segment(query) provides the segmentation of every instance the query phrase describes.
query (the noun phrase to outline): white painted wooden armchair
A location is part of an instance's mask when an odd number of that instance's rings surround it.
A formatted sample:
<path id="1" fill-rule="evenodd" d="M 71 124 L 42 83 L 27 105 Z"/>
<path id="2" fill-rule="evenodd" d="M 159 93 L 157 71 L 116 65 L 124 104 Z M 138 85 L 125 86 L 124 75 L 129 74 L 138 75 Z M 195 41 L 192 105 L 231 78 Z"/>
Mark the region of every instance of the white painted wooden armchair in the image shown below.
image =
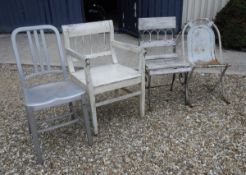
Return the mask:
<path id="1" fill-rule="evenodd" d="M 98 22 L 95 22 L 62 26 L 64 34 L 66 53 L 68 56 L 68 60 L 69 70 L 73 79 L 87 89 L 89 96 L 91 108 L 93 125 L 95 134 L 98 134 L 98 128 L 96 107 L 97 107 L 136 96 L 139 96 L 140 104 L 140 115 L 144 117 L 145 109 L 145 80 L 144 67 L 145 65 L 143 57 L 144 51 L 136 46 L 123 43 L 114 40 L 114 30 L 112 21 L 102 21 Z M 139 58 L 139 66 L 138 70 L 122 65 L 118 62 L 115 51 L 115 47 L 121 49 L 138 54 Z M 109 91 L 117 90 L 122 88 L 126 88 L 130 86 L 134 86 L 138 85 L 138 90 L 134 92 L 127 91 L 128 94 L 111 99 L 99 102 L 96 102 L 96 95 Z M 82 69 L 78 70 L 75 68 L 81 63 Z M 101 61 L 105 65 L 99 65 Z"/>

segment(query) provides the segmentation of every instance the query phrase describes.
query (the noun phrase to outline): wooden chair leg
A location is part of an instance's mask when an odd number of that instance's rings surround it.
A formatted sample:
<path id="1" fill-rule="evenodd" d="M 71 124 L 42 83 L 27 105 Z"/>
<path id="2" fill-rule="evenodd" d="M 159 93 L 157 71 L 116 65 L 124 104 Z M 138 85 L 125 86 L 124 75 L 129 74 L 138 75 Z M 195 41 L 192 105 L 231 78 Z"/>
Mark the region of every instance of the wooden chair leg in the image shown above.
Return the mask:
<path id="1" fill-rule="evenodd" d="M 151 111 L 151 77 L 152 76 L 148 75 L 148 99 L 149 111 Z"/>
<path id="2" fill-rule="evenodd" d="M 97 116 L 96 107 L 95 98 L 94 94 L 90 93 L 89 94 L 90 101 L 91 113 L 93 126 L 94 134 L 97 135 L 98 133 L 98 127 Z"/>
<path id="3" fill-rule="evenodd" d="M 37 123 L 35 118 L 34 113 L 32 109 L 27 107 L 27 114 L 28 120 L 30 124 L 31 135 L 32 137 L 32 142 L 34 146 L 34 150 L 37 156 L 37 163 L 39 164 L 43 164 L 42 151 L 41 152 L 40 142 L 38 138 Z"/>
<path id="4" fill-rule="evenodd" d="M 86 104 L 86 100 L 84 95 L 82 95 L 81 100 L 81 106 L 83 111 L 84 127 L 85 127 L 88 141 L 88 144 L 91 146 L 93 144 L 93 140 L 91 132 L 90 121 L 88 111 Z"/>
<path id="5" fill-rule="evenodd" d="M 145 83 L 143 80 L 141 84 L 140 83 L 141 88 L 140 86 L 141 90 L 141 94 L 139 98 L 139 103 L 140 107 L 139 111 L 140 109 L 140 115 L 142 118 L 145 114 Z"/>

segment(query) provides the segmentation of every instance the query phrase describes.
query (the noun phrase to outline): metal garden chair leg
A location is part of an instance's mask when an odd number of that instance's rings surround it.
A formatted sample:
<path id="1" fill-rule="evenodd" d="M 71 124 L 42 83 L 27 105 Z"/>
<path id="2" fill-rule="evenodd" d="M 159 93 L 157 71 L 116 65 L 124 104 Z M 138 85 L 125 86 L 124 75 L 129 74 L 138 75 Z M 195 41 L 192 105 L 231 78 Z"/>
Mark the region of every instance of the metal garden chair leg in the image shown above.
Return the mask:
<path id="1" fill-rule="evenodd" d="M 228 104 L 230 104 L 230 103 L 226 97 L 225 95 L 224 88 L 224 79 L 225 73 L 229 66 L 227 64 L 221 74 L 220 79 L 221 90 L 222 100 L 224 101 Z"/>
<path id="2" fill-rule="evenodd" d="M 72 114 L 71 117 L 73 120 L 75 118 L 74 114 L 74 110 L 73 103 L 71 101 L 69 104 L 69 109 Z"/>
<path id="3" fill-rule="evenodd" d="M 92 135 L 90 124 L 89 116 L 87 108 L 85 96 L 83 95 L 81 99 L 81 104 L 83 112 L 84 126 L 86 130 L 87 137 L 89 145 L 91 146 L 93 144 L 93 140 Z"/>
<path id="4" fill-rule="evenodd" d="M 188 81 L 190 81 L 194 73 L 195 68 L 193 67 L 191 71 L 189 76 L 188 77 Z"/>
<path id="5" fill-rule="evenodd" d="M 32 140 L 34 146 L 34 150 L 37 156 L 37 161 L 39 164 L 43 164 L 42 151 L 40 146 L 40 142 L 38 136 L 37 123 L 34 115 L 34 111 L 30 108 L 27 107 L 27 109 L 28 123 L 30 124 L 30 128 L 31 132 Z"/>
<path id="6" fill-rule="evenodd" d="M 170 86 L 170 91 L 173 91 L 173 88 L 174 82 L 176 78 L 176 74 L 174 72 L 172 79 L 171 88 Z"/>
<path id="7" fill-rule="evenodd" d="M 211 90 L 211 92 L 215 90 L 216 88 L 216 87 L 220 86 L 221 88 L 221 92 L 222 100 L 228 104 L 230 104 L 230 103 L 225 96 L 224 87 L 224 79 L 225 73 L 229 67 L 229 65 L 226 65 L 223 70 L 223 68 L 222 68 L 219 80 L 218 81 Z"/>
<path id="8" fill-rule="evenodd" d="M 189 87 L 188 89 L 189 85 L 189 72 L 186 72 L 185 74 L 184 81 L 185 85 L 184 83 L 185 87 L 185 105 L 192 107 L 192 106 L 190 102 L 189 93 Z"/>

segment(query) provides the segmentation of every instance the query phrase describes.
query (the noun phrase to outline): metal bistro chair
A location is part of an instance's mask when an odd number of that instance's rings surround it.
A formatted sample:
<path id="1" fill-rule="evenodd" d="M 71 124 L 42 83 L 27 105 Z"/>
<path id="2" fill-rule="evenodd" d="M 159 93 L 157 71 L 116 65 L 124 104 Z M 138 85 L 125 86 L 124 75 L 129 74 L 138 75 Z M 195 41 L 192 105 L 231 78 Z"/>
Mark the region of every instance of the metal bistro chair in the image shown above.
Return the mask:
<path id="1" fill-rule="evenodd" d="M 193 73 L 196 68 L 205 69 L 220 69 L 221 72 L 219 80 L 211 90 L 212 91 L 219 85 L 221 86 L 221 90 L 222 98 L 228 105 L 229 101 L 226 99 L 224 91 L 224 76 L 226 72 L 230 65 L 226 63 L 224 63 L 222 49 L 221 36 L 219 31 L 216 25 L 211 20 L 204 18 L 206 19 L 198 19 L 187 23 L 183 29 L 182 34 L 182 55 L 188 59 L 191 63 L 193 68 L 191 73 L 189 79 L 191 78 Z M 217 53 L 216 46 L 216 34 L 219 44 L 218 51 Z"/>
<path id="2" fill-rule="evenodd" d="M 24 102 L 26 107 L 29 130 L 37 157 L 38 163 L 43 163 L 42 153 L 38 136 L 41 133 L 81 121 L 76 113 L 72 102 L 76 101 L 80 101 L 83 109 L 84 124 L 86 129 L 89 145 L 92 145 L 92 139 L 88 114 L 85 102 L 85 91 L 80 87 L 68 79 L 68 77 L 64 61 L 64 54 L 63 54 L 60 36 L 58 31 L 55 27 L 48 25 L 42 25 L 38 26 L 22 27 L 15 29 L 12 33 L 11 38 L 20 78 L 24 97 Z M 50 125 L 49 122 L 63 120 L 67 117 L 68 121 L 42 128 L 40 127 L 41 121 L 38 121 L 34 115 L 34 112 L 46 108 L 57 106 L 64 104 L 69 104 L 70 112 L 62 116 L 57 116 L 49 118 L 41 123 L 46 122 Z M 27 34 L 28 43 L 31 54 L 30 55 L 32 59 L 33 67 L 31 73 L 27 73 L 23 68 L 21 62 L 21 56 L 20 47 L 23 42 L 17 44 L 18 38 L 17 36 L 24 36 L 19 33 L 23 33 Z M 47 44 L 44 33 L 45 31 L 54 32 L 56 37 L 57 47 L 61 68 L 56 69 L 50 66 L 50 56 L 48 52 Z M 63 77 L 61 81 L 56 81 L 45 83 L 33 84 L 29 81 L 35 80 L 39 80 L 37 76 L 46 76 L 48 75 L 59 74 Z"/>
<path id="3" fill-rule="evenodd" d="M 148 82 L 148 91 L 149 109 L 151 109 L 150 100 L 151 102 L 150 93 L 151 95 L 150 89 L 158 86 L 151 87 L 151 77 L 155 75 L 173 74 L 173 77 L 170 90 L 172 91 L 174 82 L 175 81 L 176 73 L 179 73 L 181 82 L 185 85 L 185 104 L 190 105 L 188 97 L 188 84 L 187 77 L 188 79 L 188 74 L 191 70 L 190 64 L 187 60 L 179 58 L 176 52 L 176 44 L 178 37 L 174 39 L 174 34 L 176 27 L 176 17 L 154 17 L 150 18 L 138 18 L 139 41 L 139 45 L 143 48 L 147 50 L 147 54 L 145 56 L 146 70 L 146 74 Z M 159 49 L 159 51 L 154 53 L 151 49 Z"/>
<path id="4" fill-rule="evenodd" d="M 145 109 L 145 92 L 144 67 L 143 50 L 136 46 L 119 42 L 114 40 L 114 34 L 113 21 L 108 21 L 92 22 L 88 23 L 69 25 L 63 26 L 64 38 L 70 73 L 74 80 L 87 89 L 90 100 L 93 124 L 94 128 L 94 134 L 98 134 L 97 114 L 96 109 L 97 107 L 109 104 L 120 100 L 124 100 L 131 97 L 138 96 L 140 101 L 139 106 L 140 115 L 144 117 Z M 139 66 L 138 70 L 125 66 L 119 63 L 115 51 L 115 47 L 133 53 L 138 54 L 139 58 Z M 96 95 L 111 91 L 118 90 L 123 89 L 128 94 L 101 101 L 96 103 Z M 138 88 L 134 91 L 130 91 L 128 87 L 137 86 Z M 79 65 L 80 63 L 83 69 L 78 69 Z M 101 60 L 101 64 L 99 64 Z"/>

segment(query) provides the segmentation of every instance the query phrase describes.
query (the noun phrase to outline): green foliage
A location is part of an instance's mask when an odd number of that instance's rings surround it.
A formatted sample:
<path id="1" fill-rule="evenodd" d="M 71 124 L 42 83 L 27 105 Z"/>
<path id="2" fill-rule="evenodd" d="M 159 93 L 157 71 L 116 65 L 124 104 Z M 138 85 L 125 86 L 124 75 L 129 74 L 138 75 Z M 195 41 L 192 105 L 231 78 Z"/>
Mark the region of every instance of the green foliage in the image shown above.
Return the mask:
<path id="1" fill-rule="evenodd" d="M 221 33 L 222 37 L 222 42 L 224 47 L 227 48 L 240 50 L 241 49 L 245 49 L 246 47 L 246 0 L 230 0 L 226 6 L 217 14 L 215 22 L 219 29 Z"/>

